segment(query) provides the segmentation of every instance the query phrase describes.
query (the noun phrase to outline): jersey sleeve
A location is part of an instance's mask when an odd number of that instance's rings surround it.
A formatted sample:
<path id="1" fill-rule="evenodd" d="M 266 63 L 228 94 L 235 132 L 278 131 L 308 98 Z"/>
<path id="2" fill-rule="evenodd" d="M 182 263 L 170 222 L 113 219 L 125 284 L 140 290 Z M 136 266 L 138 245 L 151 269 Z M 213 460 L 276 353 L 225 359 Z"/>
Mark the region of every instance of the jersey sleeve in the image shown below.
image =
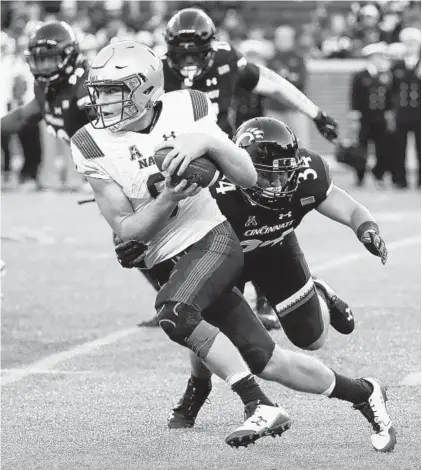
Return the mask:
<path id="1" fill-rule="evenodd" d="M 230 46 L 230 50 L 227 52 L 230 68 L 238 74 L 238 79 L 237 86 L 244 89 L 248 91 L 252 91 L 256 86 L 259 80 L 259 74 L 260 76 L 259 68 L 254 64 L 249 62 L 239 51 L 234 48 Z"/>
<path id="2" fill-rule="evenodd" d="M 304 166 L 303 170 L 299 173 L 299 192 L 301 200 L 304 203 L 301 205 L 310 205 L 309 209 L 315 208 L 325 200 L 331 192 L 333 185 L 330 169 L 328 163 L 316 152 L 306 149 L 301 149 Z"/>
<path id="3" fill-rule="evenodd" d="M 192 106 L 194 121 L 194 128 L 196 132 L 202 132 L 221 138 L 229 138 L 227 134 L 223 131 L 220 128 L 217 124 L 217 116 L 210 100 L 205 93 L 195 90 L 189 89 L 188 92 L 190 96 Z"/>
<path id="4" fill-rule="evenodd" d="M 77 171 L 85 176 L 100 179 L 107 180 L 111 179 L 107 172 L 101 167 L 100 159 L 104 157 L 104 153 L 103 153 L 85 127 L 83 127 L 75 133 L 71 139 L 71 150 L 72 158 L 75 164 Z"/>

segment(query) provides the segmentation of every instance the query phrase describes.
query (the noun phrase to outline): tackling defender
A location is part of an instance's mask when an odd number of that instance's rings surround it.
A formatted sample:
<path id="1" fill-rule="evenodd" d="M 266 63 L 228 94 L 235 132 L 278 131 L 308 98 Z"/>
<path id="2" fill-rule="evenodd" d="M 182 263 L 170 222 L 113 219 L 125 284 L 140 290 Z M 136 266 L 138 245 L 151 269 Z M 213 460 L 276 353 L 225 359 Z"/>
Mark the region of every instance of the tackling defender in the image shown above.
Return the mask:
<path id="1" fill-rule="evenodd" d="M 216 40 L 216 28 L 211 18 L 199 8 L 185 8 L 173 15 L 166 26 L 165 37 L 167 52 L 163 59 L 164 87 L 166 92 L 189 88 L 204 92 L 210 99 L 216 113 L 219 127 L 232 137 L 234 133 L 234 124 L 230 118 L 230 111 L 236 90 L 240 88 L 263 95 L 282 102 L 287 102 L 314 121 L 320 133 L 329 141 L 337 138 L 337 124 L 335 120 L 322 111 L 296 87 L 275 72 L 265 67 L 251 63 L 228 43 Z M 257 312 L 267 329 L 278 327 L 278 321 L 265 305 L 264 301 L 258 293 Z M 154 327 L 158 325 L 155 320 L 141 322 L 140 326 Z"/>
<path id="2" fill-rule="evenodd" d="M 72 139 L 72 154 L 79 171 L 86 175 L 95 192 L 97 202 L 106 219 L 120 238 L 148 244 L 145 259 L 146 267 L 162 272 L 164 284 L 157 296 L 156 307 L 161 327 L 172 340 L 191 349 L 206 366 L 228 381 L 244 400 L 247 420 L 225 440 L 231 446 L 246 445 L 265 435 L 280 433 L 291 424 L 284 410 L 273 405 L 257 385 L 226 335 L 233 334 L 232 338 L 252 372 L 266 379 L 276 381 L 293 389 L 335 397 L 353 403 L 373 425 L 372 444 L 379 451 L 391 450 L 395 444 L 395 432 L 385 406 L 385 388 L 375 379 L 350 379 L 334 372 L 317 360 L 299 353 L 281 350 L 274 342 L 237 290 L 229 290 L 241 269 L 241 247 L 208 191 L 192 186 L 186 189 L 184 181 L 173 189 L 158 171 L 153 158 L 154 144 L 169 134 L 178 136 L 172 143 L 174 150 L 168 154 L 162 167 L 171 175 L 180 162 L 186 164 L 208 152 L 228 177 L 241 186 L 252 187 L 257 181 L 248 152 L 230 142 L 213 121 L 210 103 L 201 92 L 183 91 L 162 95 L 163 79 L 160 62 L 151 50 L 133 41 L 125 41 L 105 47 L 94 60 L 87 85 L 97 118 L 92 124 L 101 131 L 84 126 Z M 239 337 L 236 328 L 240 321 L 247 324 L 247 337 Z M 155 151 L 169 146 L 167 141 L 155 147 Z M 178 119 L 174 120 L 174 109 Z"/>

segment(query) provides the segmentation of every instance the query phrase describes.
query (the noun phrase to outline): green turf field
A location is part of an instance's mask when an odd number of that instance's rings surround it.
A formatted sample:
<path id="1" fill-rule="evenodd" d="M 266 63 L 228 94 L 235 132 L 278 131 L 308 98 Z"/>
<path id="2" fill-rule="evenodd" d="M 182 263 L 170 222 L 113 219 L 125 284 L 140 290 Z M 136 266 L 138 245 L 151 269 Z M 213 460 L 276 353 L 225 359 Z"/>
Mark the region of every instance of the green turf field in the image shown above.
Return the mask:
<path id="1" fill-rule="evenodd" d="M 390 252 L 386 267 L 366 252 L 348 230 L 316 214 L 308 217 L 298 232 L 310 265 L 348 300 L 356 317 L 356 331 L 347 338 L 331 330 L 324 349 L 313 354 L 346 375 L 376 375 L 389 385 L 389 409 L 397 428 L 398 440 L 394 453 L 384 455 L 375 453 L 370 443 L 368 425 L 362 416 L 340 401 L 294 393 L 275 384 L 264 383 L 265 390 L 287 409 L 294 421 L 292 428 L 279 439 L 263 439 L 248 449 L 231 449 L 224 442 L 224 436 L 242 422 L 242 408 L 239 400 L 220 379 L 215 379 L 210 401 L 200 413 L 196 427 L 191 430 L 170 430 L 165 426 L 168 412 L 184 388 L 188 373 L 187 352 L 169 341 L 162 331 L 136 329 L 136 323 L 153 315 L 153 292 L 137 273 L 121 269 L 114 258 L 110 231 L 94 204 L 77 206 L 77 195 L 56 193 L 26 194 L 2 193 L 2 258 L 7 262 L 7 272 L 2 281 L 2 470 L 133 470 L 201 470 L 414 470 L 420 466 L 420 192 L 376 192 L 370 189 L 353 192 L 377 216 Z M 290 347 L 281 331 L 273 335 L 280 344 Z"/>

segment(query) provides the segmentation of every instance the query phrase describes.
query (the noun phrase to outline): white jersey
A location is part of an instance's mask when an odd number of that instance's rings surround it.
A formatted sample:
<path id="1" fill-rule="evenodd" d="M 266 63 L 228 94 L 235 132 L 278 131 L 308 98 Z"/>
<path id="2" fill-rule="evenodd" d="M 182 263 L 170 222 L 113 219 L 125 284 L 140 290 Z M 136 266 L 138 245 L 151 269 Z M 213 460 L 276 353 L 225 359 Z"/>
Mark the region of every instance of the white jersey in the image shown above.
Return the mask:
<path id="1" fill-rule="evenodd" d="M 162 110 L 152 130 L 147 134 L 129 131 L 114 132 L 107 129 L 94 129 L 89 123 L 80 129 L 71 139 L 72 156 L 78 171 L 86 176 L 114 181 L 119 184 L 130 201 L 135 212 L 141 211 L 150 205 L 158 195 L 164 183 L 164 178 L 157 168 L 153 156 L 155 146 L 164 140 L 169 140 L 182 133 L 191 132 L 200 132 L 216 134 L 229 138 L 216 124 L 216 116 L 210 101 L 201 91 L 183 90 L 164 94 L 161 100 Z M 148 245 L 145 260 L 147 268 L 174 256 L 201 239 L 212 229 L 225 220 L 208 189 L 203 189 L 195 196 L 182 200 L 164 227 L 149 240 L 145 241 Z"/>

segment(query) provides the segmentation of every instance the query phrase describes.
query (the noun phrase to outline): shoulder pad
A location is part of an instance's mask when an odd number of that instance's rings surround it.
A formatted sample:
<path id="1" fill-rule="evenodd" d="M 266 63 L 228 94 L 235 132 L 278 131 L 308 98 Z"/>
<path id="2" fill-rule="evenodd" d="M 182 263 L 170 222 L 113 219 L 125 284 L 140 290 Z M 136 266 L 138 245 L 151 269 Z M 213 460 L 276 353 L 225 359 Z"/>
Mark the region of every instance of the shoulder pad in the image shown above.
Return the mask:
<path id="1" fill-rule="evenodd" d="M 87 130 L 86 126 L 81 128 L 72 136 L 71 141 L 78 149 L 85 159 L 93 159 L 97 158 L 104 157 L 104 154 L 95 141 L 92 136 Z"/>
<path id="2" fill-rule="evenodd" d="M 208 103 L 206 95 L 204 93 L 197 90 L 188 89 L 192 104 L 194 119 L 196 121 L 208 115 Z"/>

